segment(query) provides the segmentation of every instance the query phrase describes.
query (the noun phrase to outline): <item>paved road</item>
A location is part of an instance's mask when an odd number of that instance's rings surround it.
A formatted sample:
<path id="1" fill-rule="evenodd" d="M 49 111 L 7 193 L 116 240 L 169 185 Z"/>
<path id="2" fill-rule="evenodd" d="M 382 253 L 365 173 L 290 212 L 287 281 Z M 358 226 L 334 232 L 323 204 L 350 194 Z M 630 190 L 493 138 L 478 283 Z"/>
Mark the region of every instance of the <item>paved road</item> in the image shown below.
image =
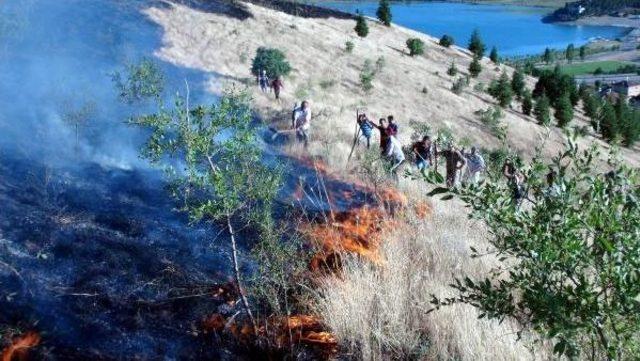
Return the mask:
<path id="1" fill-rule="evenodd" d="M 633 73 L 628 74 L 603 75 L 581 75 L 575 76 L 576 83 L 585 83 L 589 85 L 593 85 L 598 80 L 603 83 L 613 83 L 627 80 L 628 81 L 640 81 L 640 75 Z"/>

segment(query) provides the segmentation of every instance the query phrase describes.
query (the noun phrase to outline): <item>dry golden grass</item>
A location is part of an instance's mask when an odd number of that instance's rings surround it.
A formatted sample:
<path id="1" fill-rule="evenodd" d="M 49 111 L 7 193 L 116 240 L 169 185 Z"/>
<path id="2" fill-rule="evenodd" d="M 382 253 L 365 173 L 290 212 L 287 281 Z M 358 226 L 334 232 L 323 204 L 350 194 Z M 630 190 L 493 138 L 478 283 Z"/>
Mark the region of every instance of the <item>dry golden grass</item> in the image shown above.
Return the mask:
<path id="1" fill-rule="evenodd" d="M 480 249 L 486 246 L 482 227 L 466 218 L 455 203 L 436 203 L 433 218 L 425 222 L 416 220 L 409 229 L 402 229 L 391 235 L 382 250 L 385 261 L 382 267 L 373 266 L 368 262 L 350 258 L 345 263 L 343 276 L 324 280 L 317 299 L 316 308 L 345 347 L 355 358 L 372 360 L 416 358 L 438 360 L 525 360 L 548 359 L 546 349 L 538 347 L 530 349 L 530 342 L 516 342 L 516 328 L 508 322 L 502 324 L 478 318 L 478 312 L 470 306 L 460 305 L 445 308 L 429 314 L 425 312 L 432 308 L 429 295 L 434 294 L 440 296 L 453 295 L 448 285 L 453 275 L 484 276 L 495 260 L 489 257 L 470 259 L 468 250 L 471 245 Z"/>

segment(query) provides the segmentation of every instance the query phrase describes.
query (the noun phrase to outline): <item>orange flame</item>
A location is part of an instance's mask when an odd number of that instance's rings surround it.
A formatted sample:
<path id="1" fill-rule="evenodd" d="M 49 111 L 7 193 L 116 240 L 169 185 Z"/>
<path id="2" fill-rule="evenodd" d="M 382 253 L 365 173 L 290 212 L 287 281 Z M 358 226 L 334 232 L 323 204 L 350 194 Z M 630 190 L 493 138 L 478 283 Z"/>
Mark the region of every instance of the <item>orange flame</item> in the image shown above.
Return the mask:
<path id="1" fill-rule="evenodd" d="M 37 332 L 30 331 L 22 336 L 16 337 L 12 340 L 12 343 L 3 350 L 2 355 L 2 361 L 24 360 L 26 356 L 28 349 L 36 346 L 40 343 L 41 337 Z"/>

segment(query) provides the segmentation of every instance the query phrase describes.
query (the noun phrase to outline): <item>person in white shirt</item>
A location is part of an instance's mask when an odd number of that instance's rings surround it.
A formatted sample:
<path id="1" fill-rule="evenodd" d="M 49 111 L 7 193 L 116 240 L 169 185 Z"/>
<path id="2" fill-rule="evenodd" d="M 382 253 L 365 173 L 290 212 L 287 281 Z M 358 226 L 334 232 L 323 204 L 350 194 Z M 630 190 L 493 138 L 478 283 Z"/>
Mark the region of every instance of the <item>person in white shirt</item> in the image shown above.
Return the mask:
<path id="1" fill-rule="evenodd" d="M 465 172 L 464 175 L 465 182 L 472 184 L 479 182 L 480 174 L 482 172 L 486 169 L 486 165 L 484 160 L 480 153 L 478 152 L 476 147 L 472 147 L 470 153 L 465 154 L 465 158 L 467 159 Z"/>
<path id="2" fill-rule="evenodd" d="M 405 156 L 401 144 L 395 136 L 390 136 L 387 142 L 387 146 L 385 152 L 385 156 L 392 162 L 392 166 L 390 170 L 397 181 L 397 170 L 400 166 L 405 160 Z"/>
<path id="3" fill-rule="evenodd" d="M 305 149 L 308 145 L 309 139 L 309 134 L 311 123 L 311 110 L 309 106 L 309 102 L 305 100 L 301 103 L 300 107 L 294 108 L 294 115 L 292 121 L 292 129 L 296 130 L 296 135 L 299 141 L 304 142 Z"/>

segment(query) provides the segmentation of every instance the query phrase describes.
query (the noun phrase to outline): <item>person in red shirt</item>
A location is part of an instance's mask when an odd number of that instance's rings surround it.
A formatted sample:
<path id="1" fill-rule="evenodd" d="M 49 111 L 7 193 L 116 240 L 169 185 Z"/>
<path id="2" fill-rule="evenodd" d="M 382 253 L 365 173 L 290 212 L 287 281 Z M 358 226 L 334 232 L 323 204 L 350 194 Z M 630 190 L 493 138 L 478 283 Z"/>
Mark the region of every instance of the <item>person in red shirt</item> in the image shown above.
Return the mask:
<path id="1" fill-rule="evenodd" d="M 398 126 L 394 119 L 393 115 L 389 115 L 387 118 L 388 125 L 387 128 L 387 134 L 390 136 L 397 136 L 398 132 Z"/>
<path id="2" fill-rule="evenodd" d="M 273 90 L 275 95 L 275 99 L 279 99 L 281 89 L 285 88 L 284 87 L 284 85 L 280 77 L 278 76 L 272 81 L 271 86 Z"/>

